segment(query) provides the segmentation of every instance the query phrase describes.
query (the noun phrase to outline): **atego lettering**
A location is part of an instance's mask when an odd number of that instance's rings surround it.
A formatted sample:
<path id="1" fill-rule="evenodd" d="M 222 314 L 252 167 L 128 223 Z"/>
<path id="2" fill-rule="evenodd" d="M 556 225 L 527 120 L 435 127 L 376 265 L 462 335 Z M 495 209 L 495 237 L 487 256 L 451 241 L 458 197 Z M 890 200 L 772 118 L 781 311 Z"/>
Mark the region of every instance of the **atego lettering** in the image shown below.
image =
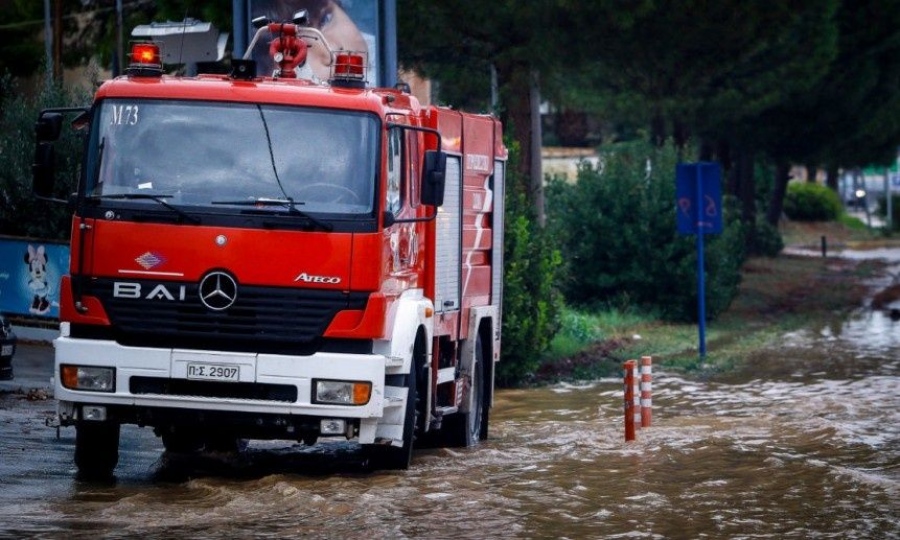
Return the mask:
<path id="1" fill-rule="evenodd" d="M 310 275 L 304 272 L 300 274 L 295 278 L 294 282 L 300 281 L 307 283 L 336 284 L 341 283 L 341 278 L 334 276 L 324 276 Z"/>
<path id="2" fill-rule="evenodd" d="M 114 282 L 113 287 L 113 297 L 117 298 L 134 299 L 160 300 L 175 301 L 184 301 L 186 296 L 186 287 L 182 285 L 168 287 L 163 284 L 158 284 L 145 294 L 143 293 L 144 289 L 140 283 L 128 282 Z"/>

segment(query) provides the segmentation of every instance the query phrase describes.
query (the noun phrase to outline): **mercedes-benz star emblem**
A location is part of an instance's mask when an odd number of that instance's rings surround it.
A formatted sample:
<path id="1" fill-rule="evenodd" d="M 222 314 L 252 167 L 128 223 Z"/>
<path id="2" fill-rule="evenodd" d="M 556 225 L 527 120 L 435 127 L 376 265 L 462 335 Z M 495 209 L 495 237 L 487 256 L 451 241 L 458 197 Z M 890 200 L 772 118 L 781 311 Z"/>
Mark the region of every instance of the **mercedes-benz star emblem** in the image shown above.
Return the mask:
<path id="1" fill-rule="evenodd" d="M 215 311 L 222 311 L 232 306 L 237 298 L 237 283 L 229 274 L 217 271 L 207 274 L 201 281 L 199 287 L 199 294 L 201 302 L 209 309 Z"/>

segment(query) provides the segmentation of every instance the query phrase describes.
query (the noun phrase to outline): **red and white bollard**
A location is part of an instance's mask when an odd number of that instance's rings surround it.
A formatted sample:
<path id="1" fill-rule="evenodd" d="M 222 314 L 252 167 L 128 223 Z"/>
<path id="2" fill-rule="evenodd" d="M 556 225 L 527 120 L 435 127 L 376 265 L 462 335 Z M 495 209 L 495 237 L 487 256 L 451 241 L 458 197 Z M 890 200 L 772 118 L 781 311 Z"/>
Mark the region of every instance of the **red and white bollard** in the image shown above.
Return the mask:
<path id="1" fill-rule="evenodd" d="M 634 403 L 635 397 L 634 395 L 635 383 L 634 379 L 636 362 L 633 360 L 628 360 L 623 365 L 624 389 L 624 409 L 625 431 L 625 442 L 635 440 L 635 424 Z"/>
<path id="2" fill-rule="evenodd" d="M 632 360 L 632 364 L 633 376 L 632 375 L 633 389 L 632 394 L 633 396 L 634 406 L 633 410 L 634 422 L 636 430 L 642 427 L 641 383 L 640 374 L 640 369 L 637 361 Z"/>
<path id="3" fill-rule="evenodd" d="M 652 399 L 652 356 L 642 356 L 640 363 L 640 370 L 636 360 L 629 360 L 623 363 L 624 391 L 625 441 L 635 441 L 636 430 L 645 427 L 651 427 Z"/>
<path id="4" fill-rule="evenodd" d="M 640 383 L 641 427 L 651 427 L 652 400 L 652 358 L 649 356 L 644 356 L 641 358 Z"/>

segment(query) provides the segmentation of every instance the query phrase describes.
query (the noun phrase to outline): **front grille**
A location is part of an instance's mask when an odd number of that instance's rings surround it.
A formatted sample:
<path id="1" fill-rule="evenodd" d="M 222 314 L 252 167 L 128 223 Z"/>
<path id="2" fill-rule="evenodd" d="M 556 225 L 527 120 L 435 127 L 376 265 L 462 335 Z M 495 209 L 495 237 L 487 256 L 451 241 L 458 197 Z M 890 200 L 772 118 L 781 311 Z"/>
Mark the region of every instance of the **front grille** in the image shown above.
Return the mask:
<path id="1" fill-rule="evenodd" d="M 297 387 L 289 385 L 231 382 L 197 381 L 181 379 L 173 379 L 135 376 L 130 378 L 129 388 L 132 394 L 147 394 L 173 396 L 184 396 L 218 398 L 227 398 L 253 400 L 286 402 L 290 403 L 297 402 Z"/>
<path id="2" fill-rule="evenodd" d="M 197 283 L 162 282 L 142 280 L 128 280 L 140 284 L 140 298 L 118 298 L 113 296 L 114 280 L 98 279 L 89 281 L 83 292 L 100 298 L 112 324 L 115 339 L 124 345 L 155 346 L 162 338 L 168 346 L 188 348 L 208 348 L 212 346 L 220 350 L 250 350 L 260 352 L 302 352 L 314 347 L 337 312 L 347 309 L 364 309 L 369 294 L 287 288 L 240 286 L 235 304 L 225 311 L 210 311 L 200 301 Z M 165 286 L 165 292 L 148 299 L 147 294 L 158 289 L 159 284 Z"/>

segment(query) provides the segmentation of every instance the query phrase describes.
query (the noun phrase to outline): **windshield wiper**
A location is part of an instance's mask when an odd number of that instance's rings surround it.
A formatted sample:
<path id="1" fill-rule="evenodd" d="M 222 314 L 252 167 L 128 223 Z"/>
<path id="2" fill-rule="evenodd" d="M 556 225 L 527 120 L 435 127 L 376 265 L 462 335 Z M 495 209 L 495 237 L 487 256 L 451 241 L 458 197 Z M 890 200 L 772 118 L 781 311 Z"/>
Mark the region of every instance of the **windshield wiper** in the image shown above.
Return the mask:
<path id="1" fill-rule="evenodd" d="M 290 214 L 296 215 L 305 219 L 316 226 L 326 231 L 331 231 L 333 228 L 331 224 L 316 218 L 309 214 L 298 209 L 296 205 L 302 205 L 302 202 L 296 202 L 291 198 L 272 198 L 261 197 L 241 200 L 227 201 L 212 201 L 211 204 L 216 205 L 228 205 L 261 207 L 272 206 L 281 206 L 287 208 Z"/>
<path id="2" fill-rule="evenodd" d="M 90 199 L 112 199 L 135 200 L 152 200 L 175 213 L 185 220 L 194 224 L 202 224 L 200 219 L 185 212 L 167 202 L 165 199 L 173 196 L 166 194 L 130 193 L 120 193 L 118 194 L 104 194 L 89 196 Z"/>

